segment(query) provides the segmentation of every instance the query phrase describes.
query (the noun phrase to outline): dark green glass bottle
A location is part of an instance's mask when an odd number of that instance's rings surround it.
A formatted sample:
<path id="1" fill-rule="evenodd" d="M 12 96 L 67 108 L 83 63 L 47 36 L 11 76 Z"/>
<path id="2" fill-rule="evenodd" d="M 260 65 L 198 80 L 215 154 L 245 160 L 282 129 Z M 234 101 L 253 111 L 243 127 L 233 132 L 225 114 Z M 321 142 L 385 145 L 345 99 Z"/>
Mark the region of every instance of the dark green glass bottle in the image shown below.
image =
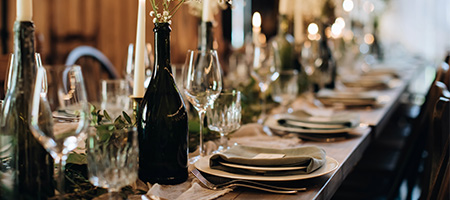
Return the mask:
<path id="1" fill-rule="evenodd" d="M 168 23 L 155 23 L 154 31 L 155 39 L 155 58 L 154 73 L 140 106 L 137 118 L 137 124 L 139 135 L 139 178 L 145 182 L 164 184 L 176 184 L 181 183 L 187 180 L 188 174 L 187 166 L 188 164 L 188 117 L 183 100 L 175 83 L 172 73 L 170 61 L 170 35 L 171 29 Z"/>
<path id="2" fill-rule="evenodd" d="M 198 33 L 199 31 L 198 38 L 198 49 L 204 51 L 213 49 L 213 33 L 212 29 L 213 27 L 212 22 L 206 21 L 201 21 L 198 28 Z"/>
<path id="3" fill-rule="evenodd" d="M 49 154 L 31 133 L 28 122 L 29 118 L 30 104 L 32 96 L 36 73 L 34 24 L 29 21 L 16 21 L 14 25 L 14 32 L 15 36 L 14 41 L 14 65 L 12 75 L 10 82 L 10 88 L 6 95 L 3 106 L 2 113 L 2 121 L 3 135 L 11 136 L 12 140 L 13 149 L 11 157 L 12 161 L 9 163 L 15 179 L 13 187 L 12 196 L 3 196 L 0 198 L 10 199 L 10 197 L 14 199 L 46 199 L 54 195 L 54 186 L 53 179 L 54 163 L 52 158 Z M 2 190 L 4 185 L 2 182 Z"/>
<path id="4" fill-rule="evenodd" d="M 294 67 L 293 63 L 295 59 L 294 58 L 294 37 L 289 33 L 290 21 L 287 15 L 280 15 L 279 18 L 279 23 L 277 35 L 273 38 L 272 45 L 273 45 L 275 50 L 278 51 L 278 54 L 280 58 L 280 70 L 290 70 L 294 69 Z"/>
<path id="5" fill-rule="evenodd" d="M 328 40 L 325 31 L 327 27 L 327 25 L 323 23 L 322 24 L 320 30 L 320 37 L 319 46 L 320 55 L 322 60 L 322 64 L 320 68 L 324 73 L 328 73 L 330 77 L 326 83 L 325 81 L 324 87 L 330 89 L 334 89 L 335 87 L 336 78 L 337 74 L 337 69 L 336 62 L 333 56 L 330 48 L 328 44 Z"/>

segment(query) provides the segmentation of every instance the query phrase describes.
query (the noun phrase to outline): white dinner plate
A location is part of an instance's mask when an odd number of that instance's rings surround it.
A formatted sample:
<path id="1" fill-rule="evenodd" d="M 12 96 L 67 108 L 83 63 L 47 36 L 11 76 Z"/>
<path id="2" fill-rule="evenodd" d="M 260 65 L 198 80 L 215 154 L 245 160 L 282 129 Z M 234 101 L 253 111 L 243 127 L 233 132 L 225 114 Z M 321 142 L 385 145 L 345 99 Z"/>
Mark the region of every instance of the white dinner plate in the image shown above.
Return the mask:
<path id="1" fill-rule="evenodd" d="M 211 169 L 209 166 L 210 156 L 206 156 L 208 157 L 203 157 L 195 163 L 195 167 L 202 172 L 221 177 L 229 178 L 234 179 L 239 179 L 259 181 L 289 181 L 307 179 L 322 176 L 331 172 L 335 170 L 340 164 L 334 159 L 326 155 L 326 163 L 321 167 L 315 171 L 311 173 L 307 174 L 292 175 L 280 176 L 272 176 L 256 175 L 236 174 L 220 170 L 215 169 Z"/>
<path id="2" fill-rule="evenodd" d="M 302 166 L 284 167 L 268 167 L 254 166 L 242 165 L 230 163 L 222 162 L 218 162 L 221 164 L 229 167 L 243 169 L 257 171 L 283 171 L 296 170 L 305 169 L 306 167 L 307 166 Z"/>
<path id="3" fill-rule="evenodd" d="M 354 113 L 349 113 L 347 114 L 339 115 L 339 116 L 341 120 L 356 121 L 356 122 L 355 124 L 354 122 L 352 127 L 346 127 L 333 129 L 329 129 L 325 128 L 327 125 L 325 120 L 320 121 L 324 124 L 324 128 L 322 129 L 307 128 L 297 127 L 284 126 L 280 124 L 279 124 L 278 120 L 281 119 L 286 118 L 286 114 L 280 114 L 269 116 L 264 123 L 266 126 L 274 130 L 279 131 L 293 133 L 303 133 L 326 134 L 332 134 L 345 133 L 349 132 L 353 130 L 357 127 L 359 126 L 359 115 Z M 314 121 L 319 122 L 320 117 L 312 117 L 309 119 L 314 119 Z M 303 121 L 307 121 L 308 118 L 303 118 Z M 330 124 L 337 123 L 335 122 L 331 122 L 330 120 Z M 318 122 L 316 125 L 320 125 Z M 335 118 L 334 116 L 333 119 Z"/>

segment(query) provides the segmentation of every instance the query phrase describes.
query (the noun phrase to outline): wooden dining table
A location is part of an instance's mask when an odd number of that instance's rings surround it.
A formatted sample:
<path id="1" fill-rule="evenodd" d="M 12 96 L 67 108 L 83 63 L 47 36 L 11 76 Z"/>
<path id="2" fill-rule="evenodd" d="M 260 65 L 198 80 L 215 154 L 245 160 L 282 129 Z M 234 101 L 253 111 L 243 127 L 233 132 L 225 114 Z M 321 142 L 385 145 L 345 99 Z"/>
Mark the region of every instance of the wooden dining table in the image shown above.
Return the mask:
<path id="1" fill-rule="evenodd" d="M 424 78 L 415 76 L 424 68 L 415 66 L 402 69 L 402 72 L 395 86 L 389 89 L 379 91 L 379 96 L 383 96 L 387 98 L 386 102 L 381 106 L 373 107 L 351 108 L 347 110 L 360 114 L 361 126 L 349 134 L 352 136 L 345 140 L 333 142 L 300 141 L 305 145 L 315 145 L 321 147 L 326 151 L 327 155 L 335 159 L 340 163 L 337 169 L 330 173 L 319 177 L 309 179 L 292 181 L 283 181 L 283 183 L 276 183 L 284 186 L 297 187 L 306 187 L 307 191 L 301 191 L 295 194 L 277 194 L 242 188 L 237 188 L 231 192 L 217 199 L 276 199 L 280 200 L 299 199 L 331 199 L 337 190 L 352 170 L 358 163 L 363 156 L 370 143 L 376 139 L 386 127 L 386 126 L 392 119 L 393 113 L 395 113 L 400 104 L 400 100 L 407 90 L 413 79 Z"/>

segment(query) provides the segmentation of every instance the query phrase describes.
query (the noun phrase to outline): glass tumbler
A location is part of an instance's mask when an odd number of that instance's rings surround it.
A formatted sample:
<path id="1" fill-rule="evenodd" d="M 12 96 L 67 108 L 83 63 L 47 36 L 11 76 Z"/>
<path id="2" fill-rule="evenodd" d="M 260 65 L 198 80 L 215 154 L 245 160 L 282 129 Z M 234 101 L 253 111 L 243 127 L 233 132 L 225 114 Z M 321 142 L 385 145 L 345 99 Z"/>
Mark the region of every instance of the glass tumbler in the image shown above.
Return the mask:
<path id="1" fill-rule="evenodd" d="M 88 172 L 90 182 L 96 186 L 108 188 L 110 197 L 117 193 L 121 188 L 136 181 L 138 169 L 138 151 L 137 129 L 134 127 L 130 128 L 116 129 L 113 124 L 109 125 L 101 125 L 97 127 L 90 127 L 88 140 L 87 143 L 87 150 Z"/>

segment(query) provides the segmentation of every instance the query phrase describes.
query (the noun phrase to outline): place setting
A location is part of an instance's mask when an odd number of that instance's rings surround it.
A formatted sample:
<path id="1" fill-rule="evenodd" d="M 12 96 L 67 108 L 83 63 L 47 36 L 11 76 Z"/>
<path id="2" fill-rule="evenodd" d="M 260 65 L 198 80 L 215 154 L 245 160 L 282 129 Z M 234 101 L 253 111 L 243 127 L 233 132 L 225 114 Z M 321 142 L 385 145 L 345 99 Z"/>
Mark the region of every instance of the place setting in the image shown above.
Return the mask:
<path id="1" fill-rule="evenodd" d="M 274 134 L 281 136 L 294 135 L 304 140 L 319 142 L 334 142 L 349 139 L 352 135 L 348 133 L 354 132 L 360 125 L 360 119 L 359 114 L 350 112 L 342 112 L 329 109 L 305 109 L 301 110 L 298 110 L 291 113 L 285 113 L 272 115 L 266 120 L 265 125 L 269 127 Z"/>
<path id="2" fill-rule="evenodd" d="M 235 145 L 224 151 L 204 157 L 194 164 L 195 168 L 191 171 L 201 182 L 208 177 L 209 182 L 216 182 L 217 187 L 222 186 L 226 183 L 234 184 L 239 183 L 237 186 L 242 186 L 274 193 L 295 193 L 300 191 L 308 190 L 305 188 L 282 187 L 279 183 L 287 181 L 293 181 L 309 179 L 325 175 L 335 170 L 340 165 L 337 161 L 331 157 L 326 155 L 326 152 L 322 148 L 315 146 L 305 146 L 290 148 L 265 148 L 253 146 Z"/>
<path id="3" fill-rule="evenodd" d="M 340 106 L 347 107 L 368 107 L 366 106 L 375 107 L 380 107 L 387 103 L 390 100 L 384 95 L 380 95 L 380 92 L 376 91 L 367 91 L 345 90 L 337 90 L 321 89 L 314 97 L 319 100 L 323 105 L 327 106 L 340 107 Z"/>

